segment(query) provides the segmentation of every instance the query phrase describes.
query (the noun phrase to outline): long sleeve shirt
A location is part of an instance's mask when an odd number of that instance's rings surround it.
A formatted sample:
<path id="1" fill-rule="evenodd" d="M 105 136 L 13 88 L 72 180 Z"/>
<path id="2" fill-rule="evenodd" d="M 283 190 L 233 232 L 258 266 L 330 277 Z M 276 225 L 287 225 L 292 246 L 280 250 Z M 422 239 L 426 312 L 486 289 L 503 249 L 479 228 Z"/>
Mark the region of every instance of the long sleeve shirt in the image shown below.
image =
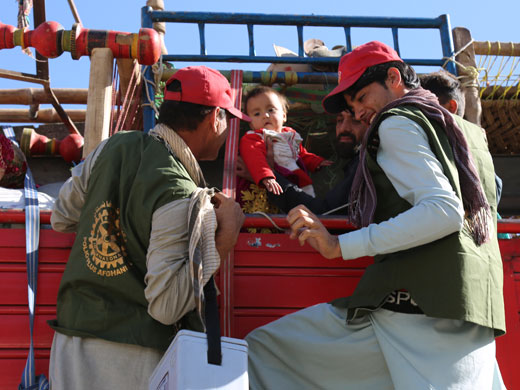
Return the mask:
<path id="1" fill-rule="evenodd" d="M 455 193 L 439 162 L 430 148 L 426 134 L 415 122 L 400 116 L 390 116 L 380 124 L 379 131 L 380 142 L 377 157 L 377 161 L 395 188 L 398 194 L 414 207 L 386 221 L 338 236 L 343 259 L 353 259 L 364 256 L 371 256 L 404 250 L 434 241 L 461 229 L 463 223 L 464 213 L 462 202 Z"/>
<path id="2" fill-rule="evenodd" d="M 186 198 L 168 203 L 156 210 L 153 215 L 150 242 L 147 253 L 147 272 L 145 276 L 146 287 L 145 294 L 149 304 L 148 311 L 153 318 L 164 324 L 173 324 L 190 311 L 195 308 L 195 303 L 188 264 L 188 247 L 189 241 L 187 224 L 172 224 L 171 221 L 187 221 L 188 210 L 190 199 Z M 84 202 L 91 172 L 98 156 L 107 141 L 104 141 L 80 164 L 72 169 L 72 176 L 63 186 L 54 207 L 51 219 L 52 225 L 55 230 L 62 232 L 75 232 Z"/>

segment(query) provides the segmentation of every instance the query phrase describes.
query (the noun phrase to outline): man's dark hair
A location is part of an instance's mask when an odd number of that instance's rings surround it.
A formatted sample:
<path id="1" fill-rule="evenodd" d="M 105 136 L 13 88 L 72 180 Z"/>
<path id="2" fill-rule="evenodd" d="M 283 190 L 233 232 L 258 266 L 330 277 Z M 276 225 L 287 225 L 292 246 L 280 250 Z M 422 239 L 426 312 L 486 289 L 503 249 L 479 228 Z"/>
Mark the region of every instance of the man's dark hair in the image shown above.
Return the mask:
<path id="1" fill-rule="evenodd" d="M 443 70 L 442 71 L 434 72 L 420 76 L 420 82 L 423 88 L 431 91 L 436 95 L 441 105 L 444 105 L 451 100 L 456 101 L 458 106 L 456 114 L 460 116 L 463 116 L 465 108 L 465 99 L 460 82 L 453 74 Z"/>
<path id="2" fill-rule="evenodd" d="M 247 114 L 247 106 L 248 100 L 259 95 L 267 93 L 274 93 L 279 99 L 282 105 L 284 112 L 287 113 L 289 108 L 289 104 L 287 98 L 282 94 L 276 90 L 270 87 L 262 85 L 260 85 L 253 88 L 252 90 L 248 91 L 244 98 L 243 108 Z"/>
<path id="3" fill-rule="evenodd" d="M 400 61 L 393 61 L 375 65 L 368 67 L 358 80 L 350 87 L 345 91 L 349 96 L 354 97 L 361 89 L 374 82 L 376 82 L 382 85 L 386 88 L 385 82 L 388 76 L 388 69 L 393 67 L 398 69 L 401 75 L 403 82 L 407 88 L 412 89 L 419 88 L 420 84 L 417 74 L 412 67 L 405 63 Z"/>
<path id="4" fill-rule="evenodd" d="M 208 114 L 210 114 L 215 107 L 192 103 L 169 100 L 164 100 L 159 110 L 159 114 L 158 123 L 162 123 L 173 129 L 195 130 Z M 174 80 L 167 86 L 167 90 L 173 92 L 182 92 L 181 84 L 178 80 Z M 220 114 L 221 119 L 225 115 L 226 111 L 225 109 L 221 109 Z"/>

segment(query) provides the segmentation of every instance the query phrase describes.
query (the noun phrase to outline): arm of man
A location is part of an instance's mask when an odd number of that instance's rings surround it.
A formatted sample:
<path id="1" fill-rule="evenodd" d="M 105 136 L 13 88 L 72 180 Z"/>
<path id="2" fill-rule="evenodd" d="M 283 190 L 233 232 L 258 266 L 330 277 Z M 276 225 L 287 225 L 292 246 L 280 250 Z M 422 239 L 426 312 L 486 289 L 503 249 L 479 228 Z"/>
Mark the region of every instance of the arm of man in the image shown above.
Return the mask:
<path id="1" fill-rule="evenodd" d="M 342 180 L 326 193 L 324 197 L 313 197 L 304 192 L 296 185 L 282 175 L 275 171 L 276 179 L 281 186 L 283 193 L 278 196 L 271 193 L 267 193 L 269 201 L 275 205 L 280 209 L 287 213 L 293 208 L 301 204 L 305 205 L 309 210 L 316 214 L 323 214 L 331 210 L 347 205 L 353 180 L 359 160 L 357 155 L 352 160 L 348 162 L 349 168 L 344 170 L 345 176 Z M 339 209 L 338 214 L 346 214 L 346 207 Z"/>
<path id="2" fill-rule="evenodd" d="M 389 220 L 360 229 L 340 236 L 339 241 L 343 257 L 348 260 L 362 256 L 389 253 L 407 249 L 428 243 L 460 230 L 463 224 L 464 212 L 462 202 L 455 193 L 438 160 L 430 148 L 427 137 L 423 129 L 414 122 L 404 117 L 392 116 L 382 122 L 379 129 L 380 144 L 377 156 L 377 161 L 401 197 L 409 202 L 413 207 Z"/>
<path id="3" fill-rule="evenodd" d="M 51 216 L 51 224 L 54 230 L 61 232 L 75 232 L 78 224 L 82 208 L 84 203 L 89 181 L 90 175 L 96 160 L 106 143 L 108 139 L 102 142 L 87 156 L 83 162 L 71 169 L 71 176 L 62 186 L 53 208 Z"/>
<path id="4" fill-rule="evenodd" d="M 270 202 L 286 213 L 290 210 L 298 205 L 303 204 L 314 213 L 321 214 L 341 206 L 347 203 L 350 189 L 349 180 L 346 178 L 340 182 L 322 198 L 314 197 L 304 192 L 295 184 L 289 181 L 287 178 L 275 171 L 276 179 L 282 188 L 282 192 L 279 196 L 268 191 L 267 195 Z M 343 215 L 347 211 L 343 209 Z"/>
<path id="5" fill-rule="evenodd" d="M 148 314 L 161 323 L 168 325 L 175 323 L 195 307 L 195 303 L 189 267 L 188 254 L 189 239 L 187 222 L 190 199 L 186 198 L 166 204 L 155 211 L 152 218 L 152 227 L 147 255 L 147 266 L 145 296 L 148 302 Z"/>
<path id="6" fill-rule="evenodd" d="M 187 313 L 195 308 L 195 303 L 189 266 L 189 253 L 188 214 L 190 198 L 175 201 L 165 205 L 155 211 L 152 220 L 152 228 L 147 256 L 147 267 L 145 297 L 149 303 L 148 308 L 149 314 L 159 322 L 169 325 L 178 321 Z M 233 248 L 235 244 L 245 217 L 238 203 L 221 193 L 217 193 L 212 199 L 217 222 L 217 227 L 214 238 L 215 242 L 215 248 L 219 255 L 221 263 L 226 260 L 229 253 Z"/>
<path id="7" fill-rule="evenodd" d="M 345 259 L 352 259 L 360 257 L 394 252 L 407 249 L 434 241 L 461 229 L 463 224 L 464 212 L 461 200 L 457 197 L 442 169 L 441 165 L 430 148 L 424 131 L 412 121 L 403 117 L 392 116 L 382 122 L 379 129 L 380 143 L 377 160 L 400 196 L 407 200 L 413 207 L 389 220 L 335 237 L 329 234 L 317 218 L 305 209 L 294 208 L 287 216 L 292 230 L 291 237 L 299 240 L 302 245 L 306 241 L 328 258 L 341 256 Z"/>

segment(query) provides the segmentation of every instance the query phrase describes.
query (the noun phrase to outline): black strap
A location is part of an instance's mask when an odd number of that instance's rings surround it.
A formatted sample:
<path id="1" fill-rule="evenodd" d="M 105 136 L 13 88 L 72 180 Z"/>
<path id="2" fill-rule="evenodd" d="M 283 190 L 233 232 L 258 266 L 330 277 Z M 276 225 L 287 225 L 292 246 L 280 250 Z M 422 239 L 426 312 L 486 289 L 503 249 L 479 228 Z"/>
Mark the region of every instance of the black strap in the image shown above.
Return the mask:
<path id="1" fill-rule="evenodd" d="M 220 333 L 220 321 L 217 304 L 217 295 L 213 275 L 204 287 L 205 305 L 205 313 L 206 331 L 208 343 L 208 351 L 207 355 L 209 364 L 217 365 L 221 365 L 222 361 L 222 357 Z"/>

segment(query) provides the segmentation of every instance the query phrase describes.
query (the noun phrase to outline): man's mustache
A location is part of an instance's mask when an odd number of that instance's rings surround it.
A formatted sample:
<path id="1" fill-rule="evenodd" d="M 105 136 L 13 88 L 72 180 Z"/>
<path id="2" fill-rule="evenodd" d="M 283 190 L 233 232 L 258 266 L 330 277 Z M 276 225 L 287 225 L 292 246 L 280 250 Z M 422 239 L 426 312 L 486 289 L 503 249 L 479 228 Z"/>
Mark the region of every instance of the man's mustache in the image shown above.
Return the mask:
<path id="1" fill-rule="evenodd" d="M 347 132 L 339 134 L 336 138 L 336 141 L 339 143 L 343 143 L 342 138 L 348 138 L 352 143 L 356 143 L 357 142 L 356 137 L 352 134 Z"/>

